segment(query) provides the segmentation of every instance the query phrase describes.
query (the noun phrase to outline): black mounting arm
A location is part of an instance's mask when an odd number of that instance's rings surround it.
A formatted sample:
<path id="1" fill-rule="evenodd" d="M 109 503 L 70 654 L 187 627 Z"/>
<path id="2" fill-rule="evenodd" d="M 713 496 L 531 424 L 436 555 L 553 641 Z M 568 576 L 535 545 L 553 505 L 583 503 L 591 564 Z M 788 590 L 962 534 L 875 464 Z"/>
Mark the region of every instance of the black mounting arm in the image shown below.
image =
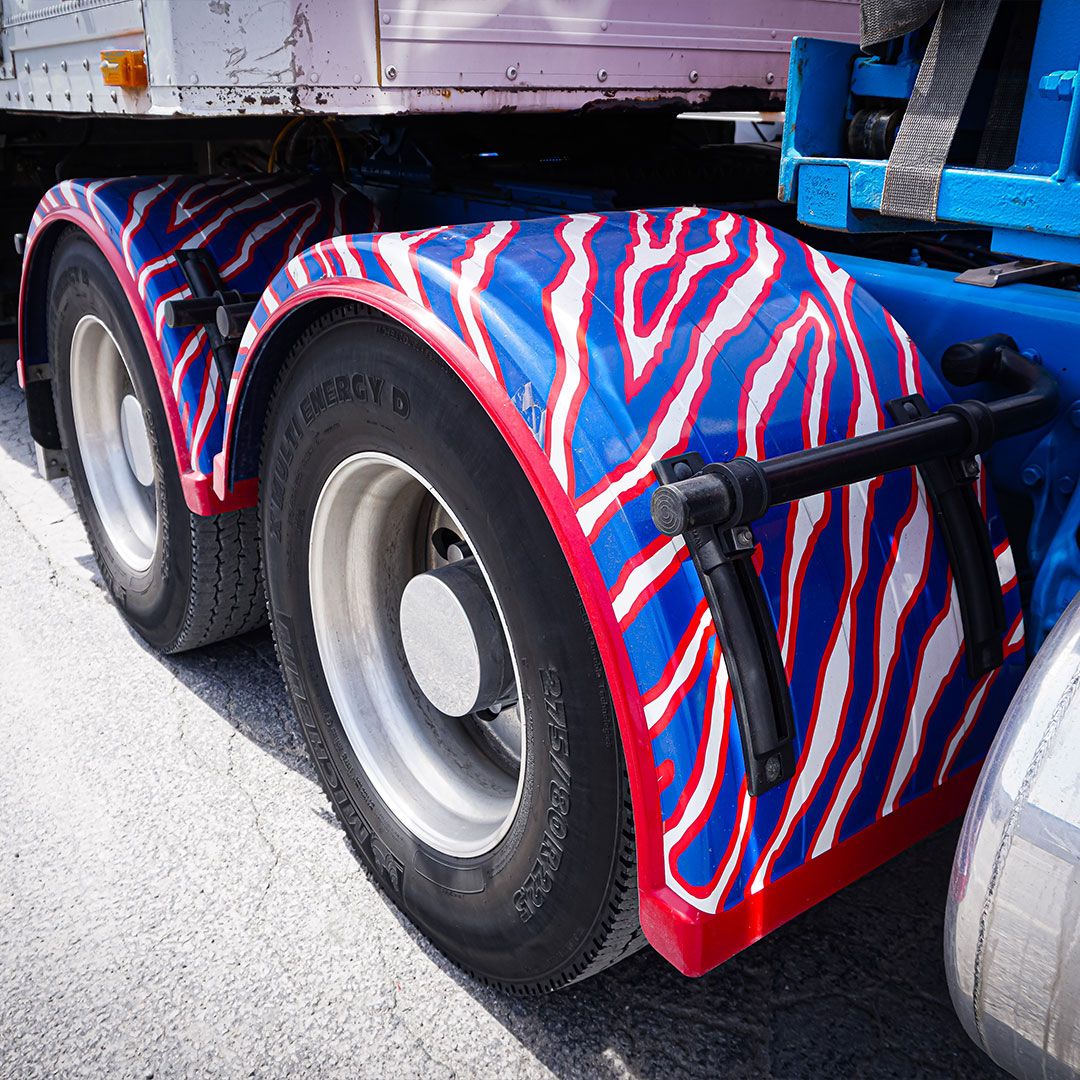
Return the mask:
<path id="1" fill-rule="evenodd" d="M 226 385 L 231 376 L 237 350 L 236 344 L 259 299 L 259 294 L 247 294 L 228 289 L 213 258 L 204 248 L 178 249 L 173 253 L 192 293 L 190 298 L 167 301 L 164 312 L 165 324 L 171 328 L 203 325 L 217 363 L 221 380 Z"/>
<path id="2" fill-rule="evenodd" d="M 744 458 L 707 464 L 695 453 L 666 458 L 652 467 L 662 486 L 652 496 L 653 523 L 664 535 L 684 535 L 705 590 L 731 681 L 750 794 L 757 795 L 792 777 L 795 767 L 790 690 L 762 585 L 748 558 L 757 545 L 750 526 L 773 507 L 912 466 L 918 467 L 930 496 L 958 592 L 969 673 L 973 679 L 1001 665 L 1005 625 L 1002 595 L 988 530 L 972 486 L 980 471 L 975 457 L 997 441 L 1045 425 L 1058 413 L 1058 391 L 1053 377 L 1019 353 L 1012 338 L 999 334 L 951 346 L 942 357 L 942 371 L 955 386 L 986 382 L 1011 392 L 1011 396 L 988 402 L 970 400 L 946 406 L 934 414 L 920 394 L 885 403 L 895 427 L 760 461 Z"/>

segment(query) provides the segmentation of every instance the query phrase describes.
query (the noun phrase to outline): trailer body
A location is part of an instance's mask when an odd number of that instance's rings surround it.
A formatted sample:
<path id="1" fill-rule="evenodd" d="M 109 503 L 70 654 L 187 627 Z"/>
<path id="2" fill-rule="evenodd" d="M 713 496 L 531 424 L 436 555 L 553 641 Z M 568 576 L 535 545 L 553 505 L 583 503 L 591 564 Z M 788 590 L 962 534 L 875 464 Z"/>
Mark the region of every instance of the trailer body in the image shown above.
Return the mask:
<path id="1" fill-rule="evenodd" d="M 660 12 L 642 0 L 553 5 L 540 12 L 524 1 L 411 4 L 229 0 L 176 4 L 163 0 L 87 0 L 61 5 L 42 0 L 6 0 L 0 27 L 0 105 L 14 111 L 172 116 L 349 115 L 573 109 L 590 104 L 671 99 L 704 104 L 716 90 L 738 87 L 783 91 L 791 37 L 812 32 L 854 40 L 856 0 L 769 0 L 757 5 L 729 5 L 720 19 L 708 0 L 680 0 Z M 142 86 L 105 85 L 100 77 L 101 52 L 142 53 Z"/>

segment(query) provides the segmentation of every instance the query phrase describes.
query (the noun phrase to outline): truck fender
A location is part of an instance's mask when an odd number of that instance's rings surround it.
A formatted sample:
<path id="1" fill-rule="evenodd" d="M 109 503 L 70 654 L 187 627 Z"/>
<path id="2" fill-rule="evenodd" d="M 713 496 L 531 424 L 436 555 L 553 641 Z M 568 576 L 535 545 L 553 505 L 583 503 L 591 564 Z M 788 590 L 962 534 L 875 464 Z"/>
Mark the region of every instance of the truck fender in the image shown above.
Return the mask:
<path id="1" fill-rule="evenodd" d="M 334 237 L 293 258 L 264 292 L 243 338 L 227 400 L 224 445 L 213 466 L 217 498 L 258 476 L 264 409 L 285 350 L 307 322 L 336 299 L 352 300 L 387 314 L 430 346 L 469 386 L 508 442 L 546 509 L 583 597 L 611 687 L 630 775 L 637 833 L 642 924 L 652 944 L 686 973 L 701 973 L 961 812 L 994 729 L 1023 671 L 1023 628 L 1009 545 L 985 481 L 979 489 L 999 563 L 1009 625 L 1006 665 L 973 685 L 962 662 L 962 632 L 945 556 L 920 481 L 911 469 L 774 510 L 758 524 L 759 569 L 778 632 L 794 705 L 799 769 L 793 781 L 755 798 L 748 797 L 727 677 L 703 591 L 682 541 L 659 537 L 650 518 L 653 460 L 690 449 L 711 460 L 782 453 L 884 427 L 883 401 L 919 391 L 935 406 L 949 399 L 904 332 L 863 289 L 822 255 L 762 223 L 713 209 L 681 208 Z"/>
<path id="2" fill-rule="evenodd" d="M 80 227 L 104 253 L 127 295 L 141 332 L 163 403 L 186 501 L 193 512 L 207 514 L 254 505 L 255 485 L 239 486 L 224 503 L 214 498 L 211 480 L 213 458 L 222 444 L 225 389 L 203 327 L 170 328 L 164 324 L 164 302 L 192 295 L 172 253 L 179 248 L 200 247 L 211 253 L 228 285 L 242 292 L 259 293 L 288 259 L 317 239 L 350 227 L 369 227 L 370 207 L 359 194 L 318 179 L 266 175 L 253 177 L 199 176 L 132 177 L 96 180 L 66 180 L 54 186 L 39 203 L 28 230 L 22 270 L 19 306 L 19 379 L 27 390 L 32 434 L 43 445 L 59 449 L 48 370 L 47 305 L 50 256 L 64 226 Z"/>

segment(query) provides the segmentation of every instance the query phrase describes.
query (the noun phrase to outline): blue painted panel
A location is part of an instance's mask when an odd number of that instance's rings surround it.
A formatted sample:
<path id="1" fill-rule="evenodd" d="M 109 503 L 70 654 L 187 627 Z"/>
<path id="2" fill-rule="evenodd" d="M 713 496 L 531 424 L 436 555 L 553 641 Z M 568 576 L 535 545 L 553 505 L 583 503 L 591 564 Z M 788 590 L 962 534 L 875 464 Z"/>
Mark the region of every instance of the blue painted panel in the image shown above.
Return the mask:
<path id="1" fill-rule="evenodd" d="M 899 321 L 940 376 L 941 353 L 952 343 L 1000 331 L 1012 336 L 1022 350 L 1033 351 L 1058 381 L 1063 401 L 1056 421 L 1050 428 L 1006 440 L 984 456 L 994 487 L 1030 499 L 1033 514 L 1025 552 L 1036 573 L 1028 621 L 1029 637 L 1037 647 L 1080 587 L 1080 557 L 1075 536 L 1080 517 L 1080 497 L 1076 493 L 1080 464 L 1080 365 L 1075 364 L 1076 328 L 1080 323 L 1080 293 L 1024 283 L 990 289 L 957 283 L 949 272 L 858 257 L 833 255 L 834 259 Z M 977 387 L 953 388 L 945 384 L 956 399 L 976 396 Z"/>

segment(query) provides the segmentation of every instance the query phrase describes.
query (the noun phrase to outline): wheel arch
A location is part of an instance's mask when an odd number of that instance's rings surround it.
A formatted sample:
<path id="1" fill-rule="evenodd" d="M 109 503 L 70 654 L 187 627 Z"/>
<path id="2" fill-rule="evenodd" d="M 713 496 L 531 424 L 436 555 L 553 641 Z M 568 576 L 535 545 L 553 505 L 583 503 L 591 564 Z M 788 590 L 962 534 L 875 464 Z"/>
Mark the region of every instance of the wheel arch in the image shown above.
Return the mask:
<path id="1" fill-rule="evenodd" d="M 165 363 L 150 319 L 122 256 L 101 224 L 80 207 L 65 204 L 49 207 L 29 234 L 23 258 L 18 308 L 19 378 L 27 393 L 27 404 L 31 433 L 35 441 L 48 448 L 61 449 L 52 395 L 48 350 L 48 292 L 50 272 L 57 245 L 63 235 L 74 229 L 84 234 L 106 259 L 125 293 L 147 352 L 168 422 L 171 444 L 188 503 L 195 512 L 207 512 L 192 503 L 201 501 L 185 480 L 191 467 L 189 450 Z"/>
<path id="2" fill-rule="evenodd" d="M 105 256 L 124 290 L 142 336 L 164 406 L 186 503 L 193 512 L 205 516 L 255 505 L 256 483 L 236 486 L 225 503 L 215 498 L 212 481 L 213 459 L 221 444 L 226 382 L 203 327 L 169 327 L 164 321 L 166 302 L 191 296 L 190 286 L 172 253 L 192 247 L 205 251 L 217 264 L 228 288 L 257 295 L 292 254 L 319 238 L 347 227 L 368 227 L 371 205 L 358 193 L 320 177 L 266 175 L 251 176 L 144 176 L 62 181 L 47 192 L 36 209 L 28 230 L 20 290 L 20 376 L 30 386 L 47 377 L 46 298 L 49 266 L 59 230 L 73 226 L 81 229 Z M 46 391 L 32 391 L 35 428 L 48 436 L 51 402 L 41 400 Z"/>
<path id="3" fill-rule="evenodd" d="M 573 504 L 558 481 L 533 434 L 504 391 L 463 340 L 427 308 L 398 291 L 374 281 L 352 278 L 336 278 L 304 284 L 278 302 L 274 284 L 267 290 L 246 334 L 228 395 L 224 447 L 215 461 L 215 493 L 225 499 L 232 485 L 245 483 L 258 473 L 263 442 L 266 407 L 291 346 L 320 314 L 342 302 L 356 302 L 392 319 L 431 348 L 457 374 L 476 397 L 510 447 L 546 512 L 580 593 L 601 656 L 612 697 L 628 771 L 638 844 L 639 887 L 644 894 L 669 893 L 663 883 L 660 834 L 661 818 L 647 725 L 633 670 L 603 578 L 576 519 Z M 662 900 L 663 906 L 682 903 L 671 893 Z"/>

